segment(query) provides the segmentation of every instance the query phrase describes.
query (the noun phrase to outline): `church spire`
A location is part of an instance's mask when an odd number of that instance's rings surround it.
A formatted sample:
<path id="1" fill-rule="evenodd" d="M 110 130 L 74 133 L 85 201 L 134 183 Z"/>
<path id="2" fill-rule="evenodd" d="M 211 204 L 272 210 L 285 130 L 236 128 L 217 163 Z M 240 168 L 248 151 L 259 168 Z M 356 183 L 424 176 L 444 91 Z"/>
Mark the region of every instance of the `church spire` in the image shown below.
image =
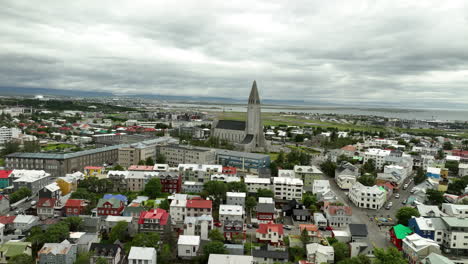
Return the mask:
<path id="1" fill-rule="evenodd" d="M 260 100 L 257 88 L 256 82 L 254 79 L 253 83 L 249 98 L 248 103 L 251 104 L 260 104 Z"/>

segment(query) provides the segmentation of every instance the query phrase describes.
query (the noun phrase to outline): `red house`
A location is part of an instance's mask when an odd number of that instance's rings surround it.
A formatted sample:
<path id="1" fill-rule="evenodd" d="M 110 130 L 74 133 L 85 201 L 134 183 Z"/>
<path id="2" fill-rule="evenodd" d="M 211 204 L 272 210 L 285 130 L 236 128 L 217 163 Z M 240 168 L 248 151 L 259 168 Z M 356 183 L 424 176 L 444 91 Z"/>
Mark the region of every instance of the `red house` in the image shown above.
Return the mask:
<path id="1" fill-rule="evenodd" d="M 162 192 L 167 193 L 178 193 L 181 191 L 182 179 L 181 175 L 177 172 L 158 172 L 161 185 L 162 185 Z"/>
<path id="2" fill-rule="evenodd" d="M 237 168 L 235 167 L 227 166 L 223 166 L 222 169 L 222 174 L 233 175 L 237 175 Z"/>
<path id="3" fill-rule="evenodd" d="M 105 216 L 112 215 L 117 216 L 121 215 L 122 211 L 124 210 L 125 206 L 124 202 L 116 198 L 105 199 L 103 198 L 99 200 L 97 207 L 97 215 L 100 216 Z"/>
<path id="4" fill-rule="evenodd" d="M 246 226 L 243 222 L 243 221 L 236 220 L 234 221 L 230 220 L 226 220 L 224 221 L 223 230 L 225 239 L 229 241 L 233 239 L 234 238 L 242 238 L 242 240 L 246 240 Z"/>
<path id="5" fill-rule="evenodd" d="M 204 214 L 208 215 L 212 215 L 212 201 L 210 200 L 204 200 L 200 198 L 195 198 L 191 200 L 187 200 L 186 207 L 186 216 L 191 217 L 191 216 L 195 217 L 200 216 Z"/>
<path id="6" fill-rule="evenodd" d="M 65 216 L 78 216 L 83 214 L 86 208 L 87 204 L 85 200 L 79 199 L 68 199 L 66 203 L 64 208 Z"/>
<path id="7" fill-rule="evenodd" d="M 258 203 L 256 207 L 256 216 L 259 222 L 265 222 L 267 223 L 275 220 L 275 205 L 271 203 Z"/>
<path id="8" fill-rule="evenodd" d="M 413 233 L 413 232 L 410 228 L 400 224 L 397 225 L 392 227 L 389 231 L 390 239 L 392 244 L 394 244 L 397 248 L 397 249 L 401 251 L 402 249 L 402 240 L 407 236 Z"/>
<path id="9" fill-rule="evenodd" d="M 271 223 L 264 224 L 260 224 L 259 227 L 256 231 L 256 237 L 258 242 L 265 242 L 275 246 L 283 244 L 284 234 L 283 224 L 275 224 L 271 222 Z"/>
<path id="10" fill-rule="evenodd" d="M 142 211 L 138 220 L 139 230 L 143 232 L 154 231 L 161 232 L 170 228 L 170 215 L 167 211 L 163 209 L 158 208 L 156 209 L 152 209 L 148 211 Z"/>

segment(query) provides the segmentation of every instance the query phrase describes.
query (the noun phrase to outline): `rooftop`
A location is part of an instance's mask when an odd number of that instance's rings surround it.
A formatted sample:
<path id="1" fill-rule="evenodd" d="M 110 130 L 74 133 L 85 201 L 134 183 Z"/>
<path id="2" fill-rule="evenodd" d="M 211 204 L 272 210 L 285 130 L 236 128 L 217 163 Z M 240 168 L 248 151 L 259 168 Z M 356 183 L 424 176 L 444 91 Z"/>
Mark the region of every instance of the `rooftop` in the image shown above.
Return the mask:
<path id="1" fill-rule="evenodd" d="M 219 208 L 219 214 L 222 215 L 233 215 L 242 216 L 244 213 L 243 207 L 239 205 L 229 205 L 221 204 Z"/>
<path id="2" fill-rule="evenodd" d="M 210 254 L 209 257 L 208 264 L 246 264 L 253 263 L 253 256 L 234 255 L 220 254 Z"/>
<path id="3" fill-rule="evenodd" d="M 255 231 L 258 233 L 264 234 L 268 234 L 270 232 L 276 232 L 280 234 L 281 235 L 284 233 L 283 226 L 282 224 L 276 224 L 269 222 L 271 223 L 261 224 L 260 224 L 258 229 Z"/>
<path id="4" fill-rule="evenodd" d="M 152 247 L 134 247 L 132 246 L 129 253 L 128 258 L 128 259 L 147 260 L 151 261 L 153 256 L 157 254 L 156 251 L 156 249 Z"/>
<path id="5" fill-rule="evenodd" d="M 219 120 L 216 126 L 217 129 L 237 130 L 239 130 L 244 131 L 246 127 L 246 123 L 245 121 L 229 120 Z"/>
<path id="6" fill-rule="evenodd" d="M 200 245 L 200 236 L 182 235 L 179 236 L 178 245 Z"/>
<path id="7" fill-rule="evenodd" d="M 212 208 L 212 201 L 210 200 L 197 199 L 193 199 L 191 200 L 187 200 L 186 207 L 189 208 Z"/>

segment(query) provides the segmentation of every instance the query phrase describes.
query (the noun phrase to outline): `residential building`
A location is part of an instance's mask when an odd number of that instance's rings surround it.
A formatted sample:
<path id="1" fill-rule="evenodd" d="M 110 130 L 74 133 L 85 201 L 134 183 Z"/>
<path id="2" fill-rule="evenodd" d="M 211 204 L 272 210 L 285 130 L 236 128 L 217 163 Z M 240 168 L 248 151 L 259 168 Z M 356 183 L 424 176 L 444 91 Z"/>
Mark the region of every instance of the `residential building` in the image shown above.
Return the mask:
<path id="1" fill-rule="evenodd" d="M 468 163 L 459 163 L 458 172 L 458 176 L 460 177 L 467 176 L 468 174 Z"/>
<path id="2" fill-rule="evenodd" d="M 245 205 L 246 193 L 240 192 L 226 192 L 226 204 L 229 205 L 238 205 L 244 207 Z"/>
<path id="3" fill-rule="evenodd" d="M 409 228 L 403 225 L 399 224 L 395 226 L 394 226 L 389 230 L 390 240 L 392 244 L 394 244 L 397 249 L 401 251 L 402 249 L 403 243 L 403 239 L 407 237 L 409 235 L 413 233 L 413 231 Z"/>
<path id="4" fill-rule="evenodd" d="M 204 185 L 203 183 L 199 182 L 189 181 L 185 181 L 184 183 L 183 181 L 182 188 L 181 186 L 183 192 L 188 193 L 200 193 L 203 191 Z"/>
<path id="5" fill-rule="evenodd" d="M 358 169 L 353 165 L 349 163 L 345 163 L 350 165 L 345 167 L 341 166 L 335 170 L 335 180 L 338 186 L 342 189 L 347 190 L 351 188 L 356 182 L 359 174 Z"/>
<path id="6" fill-rule="evenodd" d="M 85 176 L 87 177 L 91 176 L 98 177 L 98 175 L 102 175 L 104 171 L 104 167 L 100 166 L 86 166 L 83 171 Z"/>
<path id="7" fill-rule="evenodd" d="M 261 199 L 261 197 L 260 197 L 256 207 L 256 219 L 257 219 L 259 223 L 265 223 L 274 222 L 276 213 L 275 209 L 275 205 L 272 199 L 271 198 L 271 202 L 267 200 Z"/>
<path id="8" fill-rule="evenodd" d="M 382 173 L 378 173 L 377 176 L 377 183 L 383 183 L 387 182 L 391 183 L 395 186 L 401 186 L 407 177 L 407 171 L 404 167 L 396 165 L 388 165 L 384 166 L 384 172 Z"/>
<path id="9" fill-rule="evenodd" d="M 330 183 L 330 181 L 328 180 L 315 180 L 313 184 L 312 193 L 318 196 L 320 196 L 327 192 L 331 190 Z"/>
<path id="10" fill-rule="evenodd" d="M 271 182 L 270 178 L 261 178 L 251 175 L 247 175 L 244 179 L 244 183 L 245 183 L 247 187 L 247 191 L 250 193 L 257 193 L 259 189 L 267 189 L 271 190 Z"/>
<path id="11" fill-rule="evenodd" d="M 184 221 L 186 213 L 187 195 L 185 194 L 176 194 L 175 193 L 174 198 L 171 202 L 170 207 L 170 213 L 171 219 L 174 223 L 179 224 L 184 223 Z"/>
<path id="12" fill-rule="evenodd" d="M 374 160 L 376 168 L 380 170 L 382 169 L 385 163 L 385 157 L 390 155 L 391 151 L 390 150 L 386 150 L 370 148 L 365 152 L 364 153 L 364 163 L 367 163 L 370 159 Z"/>
<path id="13" fill-rule="evenodd" d="M 404 255 L 408 260 L 410 264 L 419 264 L 425 258 L 432 253 L 441 254 L 440 247 L 435 241 L 430 239 L 424 238 L 416 234 L 406 236 L 403 240 L 403 245 L 402 249 L 404 253 Z"/>
<path id="14" fill-rule="evenodd" d="M 238 239 L 245 240 L 246 238 L 246 230 L 247 230 L 246 226 L 243 221 L 237 220 L 224 220 L 223 223 L 223 230 L 224 238 L 229 241 L 232 240 Z"/>
<path id="15" fill-rule="evenodd" d="M 415 233 L 424 238 L 427 238 L 436 241 L 440 244 L 442 243 L 442 237 L 443 231 L 438 229 L 436 233 L 437 226 L 437 222 L 436 224 L 433 223 L 438 221 L 441 219 L 429 218 L 419 217 L 415 217 L 413 216 L 408 222 L 408 227 Z"/>
<path id="16" fill-rule="evenodd" d="M 312 188 L 314 184 L 314 181 L 317 180 L 321 179 L 323 175 L 323 172 L 315 166 L 304 166 L 296 165 L 295 164 L 294 169 L 295 178 L 301 179 L 303 182 L 305 191 L 312 191 Z"/>
<path id="17" fill-rule="evenodd" d="M 36 205 L 37 209 L 37 214 L 41 220 L 43 220 L 47 218 L 51 218 L 54 217 L 55 213 L 54 208 L 56 204 L 57 199 L 53 198 L 40 198 Z"/>
<path id="18" fill-rule="evenodd" d="M 258 242 L 265 242 L 270 244 L 271 245 L 282 245 L 283 243 L 284 234 L 283 225 L 281 224 L 275 224 L 271 222 L 269 223 L 263 223 L 259 224 L 259 228 L 256 231 L 256 238 Z"/>
<path id="19" fill-rule="evenodd" d="M 45 243 L 38 253 L 38 264 L 53 264 L 51 263 L 60 264 L 74 264 L 76 260 L 77 254 L 77 245 L 73 244 L 66 240 L 65 240 L 60 243 Z"/>
<path id="20" fill-rule="evenodd" d="M 33 153 L 19 152 L 7 155 L 5 158 L 5 167 L 8 169 L 20 169 L 43 170 L 55 177 L 62 176 L 68 173 L 71 173 L 75 171 L 83 171 L 84 167 L 93 165 L 100 166 L 103 164 L 112 164 L 118 162 L 118 149 L 127 145 L 116 145 L 107 147 L 92 149 L 71 153 Z"/>
<path id="21" fill-rule="evenodd" d="M 468 255 L 468 218 L 450 217 L 441 217 L 442 220 L 446 227 L 443 237 L 443 241 L 442 246 L 445 252 L 449 251 L 453 254 L 458 255 Z"/>
<path id="22" fill-rule="evenodd" d="M 100 216 L 105 216 L 112 215 L 116 216 L 121 215 L 122 211 L 124 210 L 125 206 L 124 202 L 116 198 L 112 198 L 108 199 L 101 198 L 98 203 L 97 206 L 97 215 Z"/>
<path id="23" fill-rule="evenodd" d="M 85 211 L 88 204 L 87 204 L 86 200 L 80 199 L 68 199 L 66 203 L 64 208 L 65 210 L 65 216 L 78 216 L 84 214 Z"/>
<path id="24" fill-rule="evenodd" d="M 255 263 L 269 264 L 280 263 L 288 262 L 289 258 L 289 254 L 287 250 L 283 248 L 271 248 L 266 245 L 259 248 L 254 248 L 256 249 L 252 250 L 252 255 Z"/>
<path id="25" fill-rule="evenodd" d="M 123 147 L 118 150 L 118 164 L 122 166 L 127 168 L 133 165 L 137 165 L 141 160 L 146 161 L 149 157 L 154 161 L 156 158 L 156 149 L 155 145 L 149 144 L 144 144 L 140 142 L 138 143 L 134 143 L 126 147 Z"/>
<path id="26" fill-rule="evenodd" d="M 226 183 L 235 182 L 241 182 L 241 178 L 237 176 L 234 176 L 222 174 L 213 174 L 215 175 L 211 175 L 211 181 L 221 181 Z"/>
<path id="27" fill-rule="evenodd" d="M 101 240 L 98 234 L 98 233 L 77 232 L 70 232 L 69 241 L 72 243 L 77 245 L 77 254 L 86 253 L 88 253 L 92 243 L 99 243 Z"/>
<path id="28" fill-rule="evenodd" d="M 168 145 L 166 146 L 160 146 L 158 149 L 158 153 L 164 155 L 166 158 L 166 162 L 171 166 L 177 166 L 180 164 L 215 164 L 216 154 L 214 150 L 206 148 L 178 145 Z M 220 173 L 223 170 L 219 170 Z"/>
<path id="29" fill-rule="evenodd" d="M 227 220 L 231 220 L 235 221 L 235 220 L 243 222 L 245 213 L 243 207 L 239 205 L 229 205 L 221 204 L 219 207 L 219 220 L 223 222 Z"/>
<path id="30" fill-rule="evenodd" d="M 464 218 L 468 218 L 468 205 L 461 204 L 457 204 L 443 203 L 442 206 L 442 212 L 448 215 L 449 216 Z"/>
<path id="31" fill-rule="evenodd" d="M 13 222 L 14 224 L 14 229 L 17 230 L 22 233 L 29 230 L 34 226 L 38 225 L 39 223 L 39 217 L 31 215 L 17 215 Z"/>
<path id="32" fill-rule="evenodd" d="M 23 187 L 30 189 L 33 195 L 38 194 L 40 190 L 41 190 L 52 182 L 52 178 L 50 174 L 42 170 L 25 170 L 15 169 L 9 176 L 13 183 L 14 191 L 15 191 Z"/>
<path id="33" fill-rule="evenodd" d="M 342 205 L 338 205 L 331 203 L 324 203 L 323 209 L 325 216 L 326 217 L 328 221 L 328 225 L 334 227 L 341 227 L 349 225 L 352 221 L 352 208 L 349 206 Z"/>
<path id="34" fill-rule="evenodd" d="M 195 236 L 199 236 L 201 240 L 208 240 L 208 237 L 209 233 L 213 228 L 213 217 L 210 215 L 204 215 L 206 214 L 196 217 L 185 217 L 183 231 L 184 229 L 184 235 Z"/>
<path id="35" fill-rule="evenodd" d="M 293 210 L 292 216 L 295 222 L 296 221 L 305 222 L 309 222 L 311 219 L 311 212 L 303 206 L 302 208 L 294 209 Z"/>
<path id="36" fill-rule="evenodd" d="M 236 176 L 237 174 L 237 169 L 236 167 L 228 166 L 223 166 L 222 173 L 223 174 L 227 175 Z"/>
<path id="37" fill-rule="evenodd" d="M 75 172 L 70 174 L 66 174 L 65 177 L 60 177 L 56 180 L 56 184 L 60 187 L 61 195 L 66 195 L 77 190 L 79 181 L 84 179 L 84 174 L 80 172 Z"/>
<path id="38" fill-rule="evenodd" d="M 237 168 L 238 170 L 245 171 L 250 172 L 248 171 L 257 172 L 263 168 L 269 168 L 270 164 L 270 156 L 265 154 L 245 152 L 229 150 L 221 149 L 216 149 L 216 163 L 224 166 L 228 166 Z"/>
<path id="39" fill-rule="evenodd" d="M 10 210 L 10 203 L 9 199 L 5 196 L 4 195 L 0 195 L 0 215 L 6 215 Z"/>
<path id="40" fill-rule="evenodd" d="M 212 213 L 212 201 L 210 200 L 204 200 L 200 198 L 194 198 L 190 200 L 187 200 L 186 205 L 186 215 L 184 216 L 192 216 L 196 217 L 204 214 L 211 215 Z"/>
<path id="41" fill-rule="evenodd" d="M 182 179 L 184 182 L 187 181 L 192 181 L 196 182 L 205 183 L 211 180 L 211 176 L 217 174 L 219 174 L 222 170 L 222 166 L 220 165 L 214 165 L 194 164 L 179 164 L 178 169 L 181 175 L 182 175 Z"/>
<path id="42" fill-rule="evenodd" d="M 3 145 L 9 142 L 13 139 L 18 138 L 21 133 L 21 130 L 15 127 L 9 128 L 8 128 L 4 126 L 2 127 L 0 127 L 0 145 Z"/>
<path id="43" fill-rule="evenodd" d="M 32 246 L 31 242 L 30 242 L 9 241 L 4 244 L 0 245 L 0 264 L 7 264 L 9 263 L 11 258 L 17 255 L 21 254 L 25 254 L 31 256 L 32 254 Z"/>
<path id="44" fill-rule="evenodd" d="M 418 204 L 416 207 L 421 217 L 429 218 L 436 217 L 446 216 L 446 214 L 441 211 L 438 206 L 432 205 L 430 205 Z M 443 203 L 442 206 L 444 205 Z"/>
<path id="45" fill-rule="evenodd" d="M 375 185 L 373 186 L 365 186 L 357 181 L 350 190 L 348 195 L 350 199 L 357 207 L 373 209 L 377 210 L 381 208 L 384 204 L 386 200 L 386 192 L 384 188 Z"/>
<path id="46" fill-rule="evenodd" d="M 177 245 L 178 247 L 178 254 L 177 254 L 179 258 L 188 259 L 190 259 L 197 256 L 200 245 L 200 237 L 198 236 L 180 235 L 178 241 Z"/>
<path id="47" fill-rule="evenodd" d="M 439 254 L 433 253 L 432 253 L 421 261 L 422 264 L 457 264 L 448 258 Z M 461 263 L 456 263 L 459 264 Z"/>
<path id="48" fill-rule="evenodd" d="M 115 192 L 124 192 L 128 190 L 128 185 L 127 180 L 129 173 L 129 171 L 111 171 L 113 170 L 107 172 L 107 179 L 109 179 L 112 183 L 112 190 Z"/>
<path id="49" fill-rule="evenodd" d="M 313 219 L 314 224 L 318 226 L 321 229 L 325 229 L 328 225 L 327 219 L 325 217 L 322 213 L 317 212 L 313 214 Z"/>
<path id="50" fill-rule="evenodd" d="M 322 238 L 322 235 L 320 231 L 318 226 L 313 224 L 299 224 L 299 228 L 301 235 L 303 231 L 304 233 L 304 229 L 307 233 L 308 238 L 309 237 L 311 242 L 320 242 Z"/>
<path id="51" fill-rule="evenodd" d="M 171 224 L 170 215 L 166 210 L 159 208 L 155 209 L 150 209 L 149 211 L 145 211 L 141 212 L 138 222 L 140 232 L 158 232 L 162 233 L 165 232 L 169 232 Z"/>
<path id="52" fill-rule="evenodd" d="M 252 264 L 254 263 L 253 256 L 243 256 L 239 255 L 223 254 L 210 254 L 208 261 L 208 264 Z"/>
<path id="53" fill-rule="evenodd" d="M 311 262 L 312 263 L 334 263 L 334 248 L 331 246 L 324 246 L 320 244 L 316 243 L 306 244 L 307 258 L 307 260 Z"/>
<path id="54" fill-rule="evenodd" d="M 302 200 L 303 186 L 303 182 L 301 179 L 282 177 L 274 177 L 273 180 L 273 190 L 275 199 L 290 200 L 296 199 L 297 200 Z"/>
<path id="55" fill-rule="evenodd" d="M 92 252 L 91 256 L 90 257 L 90 264 L 96 264 L 98 259 L 102 258 L 106 259 L 107 263 L 110 264 L 121 264 L 124 258 L 124 253 L 121 247 L 117 244 L 108 244 L 96 243 L 92 243 L 90 248 L 90 252 Z"/>
<path id="56" fill-rule="evenodd" d="M 441 175 L 441 168 L 433 167 L 429 167 L 427 168 L 426 177 L 436 179 L 440 179 Z"/>
<path id="57" fill-rule="evenodd" d="M 356 177 L 360 176 L 359 169 L 354 165 L 348 162 L 344 161 L 340 163 L 335 170 L 335 178 L 341 175 L 353 176 Z"/>
<path id="58" fill-rule="evenodd" d="M 155 248 L 153 247 L 145 248 L 147 247 L 134 247 L 132 246 L 129 253 L 128 258 L 128 264 L 157 264 L 157 252 Z"/>
<path id="59" fill-rule="evenodd" d="M 9 175 L 14 171 L 12 170 L 0 170 L 0 189 L 3 189 L 9 187 L 11 185 Z"/>
<path id="60" fill-rule="evenodd" d="M 348 227 L 349 234 L 351 235 L 351 242 L 363 242 L 367 240 L 368 233 L 367 226 L 366 224 L 349 224 Z"/>

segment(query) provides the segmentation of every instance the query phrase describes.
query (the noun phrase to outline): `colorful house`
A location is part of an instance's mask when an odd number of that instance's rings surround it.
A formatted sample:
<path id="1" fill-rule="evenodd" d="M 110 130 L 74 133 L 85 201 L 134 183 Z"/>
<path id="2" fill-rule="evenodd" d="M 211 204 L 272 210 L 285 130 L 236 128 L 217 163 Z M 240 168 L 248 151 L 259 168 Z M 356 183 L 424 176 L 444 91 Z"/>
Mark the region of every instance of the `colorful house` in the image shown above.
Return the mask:
<path id="1" fill-rule="evenodd" d="M 85 212 L 87 204 L 85 200 L 79 199 L 68 199 L 65 205 L 64 212 L 65 210 L 65 216 L 77 216 L 81 215 Z"/>
<path id="2" fill-rule="evenodd" d="M 86 177 L 93 176 L 97 176 L 102 174 L 104 169 L 103 167 L 99 166 L 88 166 L 84 168 L 84 173 Z"/>
<path id="3" fill-rule="evenodd" d="M 426 177 L 430 178 L 439 179 L 440 179 L 441 175 L 441 169 L 436 167 L 429 167 L 427 168 Z"/>
<path id="4" fill-rule="evenodd" d="M 265 242 L 275 246 L 277 245 L 281 245 L 283 244 L 284 232 L 283 225 L 281 224 L 275 224 L 272 222 L 264 224 L 260 224 L 258 229 L 256 231 L 256 237 L 258 242 Z"/>
<path id="5" fill-rule="evenodd" d="M 400 224 L 395 226 L 394 226 L 390 229 L 389 233 L 391 242 L 392 243 L 396 246 L 399 251 L 401 251 L 402 250 L 403 240 L 405 237 L 413 233 L 413 232 L 410 228 Z"/>
<path id="6" fill-rule="evenodd" d="M 151 231 L 162 232 L 166 230 L 169 230 L 170 226 L 170 215 L 166 210 L 159 208 L 153 209 L 146 211 L 141 212 L 138 222 L 140 232 L 146 232 Z"/>
<path id="7" fill-rule="evenodd" d="M 97 207 L 97 215 L 100 216 L 105 216 L 112 215 L 117 216 L 121 215 L 121 214 L 125 207 L 124 202 L 118 199 L 114 198 L 107 199 L 103 198 L 99 200 Z"/>
<path id="8" fill-rule="evenodd" d="M 13 170 L 0 170 L 0 189 L 3 189 L 9 186 L 10 185 L 9 181 L 9 177 Z"/>

